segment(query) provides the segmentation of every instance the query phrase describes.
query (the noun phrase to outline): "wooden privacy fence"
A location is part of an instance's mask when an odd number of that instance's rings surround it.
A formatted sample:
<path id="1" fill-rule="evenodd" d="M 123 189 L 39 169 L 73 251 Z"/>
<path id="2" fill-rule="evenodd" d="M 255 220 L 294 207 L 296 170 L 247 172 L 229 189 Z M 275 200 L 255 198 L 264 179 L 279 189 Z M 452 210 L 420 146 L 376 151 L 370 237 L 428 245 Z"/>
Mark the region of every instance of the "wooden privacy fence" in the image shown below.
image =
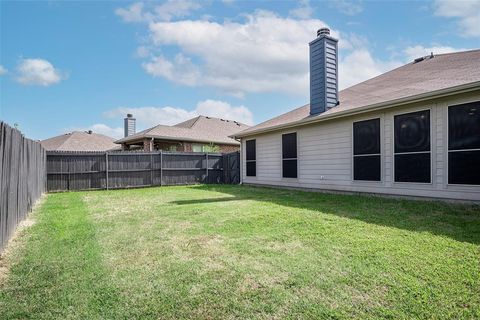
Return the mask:
<path id="1" fill-rule="evenodd" d="M 54 191 L 108 189 L 168 185 L 179 185 L 201 183 L 219 183 L 238 184 L 240 179 L 239 166 L 239 153 L 226 154 L 210 153 L 182 153 L 160 152 L 143 153 L 129 152 L 47 152 L 47 191 Z"/>
<path id="2" fill-rule="evenodd" d="M 0 122 L 0 252 L 2 250 L 12 235 L 18 225 L 27 215 L 37 200 L 45 190 L 46 172 L 46 153 L 39 143 L 25 138 L 20 131 L 10 127 L 5 122 Z"/>

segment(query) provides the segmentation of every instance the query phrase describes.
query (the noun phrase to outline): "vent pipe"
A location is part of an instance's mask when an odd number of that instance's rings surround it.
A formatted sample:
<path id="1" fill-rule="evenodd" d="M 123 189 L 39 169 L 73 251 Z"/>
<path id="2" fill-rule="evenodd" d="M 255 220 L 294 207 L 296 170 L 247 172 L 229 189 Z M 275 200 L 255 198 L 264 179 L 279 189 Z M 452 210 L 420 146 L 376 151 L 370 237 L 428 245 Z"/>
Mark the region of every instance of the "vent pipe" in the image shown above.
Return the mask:
<path id="1" fill-rule="evenodd" d="M 136 130 L 136 119 L 132 117 L 134 116 L 131 114 L 127 114 L 126 118 L 124 118 L 124 137 L 127 137 L 131 135 L 135 134 Z"/>
<path id="2" fill-rule="evenodd" d="M 338 40 L 330 36 L 330 29 L 326 28 L 322 28 L 317 31 L 317 38 L 309 43 L 310 49 L 310 115 L 316 115 L 322 113 L 339 104 L 338 97 Z"/>

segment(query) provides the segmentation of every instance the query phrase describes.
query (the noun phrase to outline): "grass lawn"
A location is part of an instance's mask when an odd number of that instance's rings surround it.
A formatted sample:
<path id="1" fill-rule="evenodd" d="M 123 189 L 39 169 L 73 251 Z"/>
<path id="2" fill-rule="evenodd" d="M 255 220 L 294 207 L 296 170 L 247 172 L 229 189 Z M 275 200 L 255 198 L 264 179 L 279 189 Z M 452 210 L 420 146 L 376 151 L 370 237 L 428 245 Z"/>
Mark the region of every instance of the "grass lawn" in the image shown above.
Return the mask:
<path id="1" fill-rule="evenodd" d="M 22 232 L 4 261 L 10 270 L 0 283 L 0 319 L 67 319 L 293 318 L 480 318 L 480 206 L 386 199 L 360 196 L 334 195 L 238 186 L 201 186 L 169 187 L 127 190 L 50 194 L 33 216 L 36 223 Z"/>

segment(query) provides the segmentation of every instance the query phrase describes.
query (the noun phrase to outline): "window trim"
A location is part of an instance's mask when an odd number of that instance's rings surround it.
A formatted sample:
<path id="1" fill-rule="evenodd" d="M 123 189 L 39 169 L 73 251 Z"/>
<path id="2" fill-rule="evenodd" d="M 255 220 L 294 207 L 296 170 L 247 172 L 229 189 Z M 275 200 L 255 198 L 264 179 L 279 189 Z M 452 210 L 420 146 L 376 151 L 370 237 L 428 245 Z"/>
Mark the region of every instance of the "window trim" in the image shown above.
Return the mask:
<path id="1" fill-rule="evenodd" d="M 256 140 L 258 139 L 247 139 L 249 140 L 245 140 L 245 177 L 251 178 L 253 177 L 257 177 L 257 168 L 256 164 L 257 160 L 257 145 Z M 247 160 L 247 142 L 250 141 L 255 141 L 255 160 Z M 247 175 L 247 163 L 249 163 L 254 162 L 255 164 L 255 175 Z"/>
<path id="2" fill-rule="evenodd" d="M 281 175 L 282 179 L 285 179 L 290 181 L 293 180 L 298 180 L 299 173 L 298 156 L 298 148 L 299 144 L 298 131 L 290 131 L 288 132 L 283 133 L 280 135 L 281 151 Z M 295 133 L 296 141 L 296 149 L 297 157 L 295 158 L 283 158 L 283 136 L 285 135 L 292 134 Z M 284 177 L 283 174 L 283 161 L 285 160 L 296 160 L 297 164 L 296 166 L 297 168 L 297 176 L 295 177 Z"/>
<path id="3" fill-rule="evenodd" d="M 351 181 L 354 183 L 360 183 L 375 184 L 384 183 L 384 160 L 383 133 L 384 131 L 383 114 L 377 116 L 373 116 L 366 118 L 361 118 L 352 121 L 351 130 L 351 160 L 352 158 L 351 167 Z M 354 155 L 354 124 L 360 122 L 374 120 L 379 119 L 380 153 L 378 154 Z M 380 156 L 380 180 L 356 180 L 354 173 L 354 157 L 371 156 L 375 155 Z"/>
<path id="4" fill-rule="evenodd" d="M 480 100 L 465 101 L 461 102 L 461 101 L 446 103 L 446 122 L 445 126 L 446 144 L 445 148 L 446 150 L 445 156 L 446 170 L 445 178 L 446 182 L 446 186 L 463 187 L 469 188 L 476 187 L 480 187 L 480 184 L 462 184 L 450 183 L 449 178 L 449 154 L 452 152 L 480 151 L 480 148 L 476 149 L 472 149 L 452 150 L 449 149 L 450 142 L 449 125 L 449 108 L 461 105 L 472 103 L 479 102 Z"/>
<path id="5" fill-rule="evenodd" d="M 433 133 L 434 123 L 434 114 L 431 106 L 427 108 L 415 109 L 411 109 L 405 110 L 401 112 L 396 112 L 392 114 L 391 119 L 391 130 L 392 134 L 391 141 L 392 163 L 392 175 L 391 180 L 393 184 L 400 185 L 406 185 L 410 184 L 430 186 L 434 186 L 433 164 L 434 146 L 433 142 L 436 138 Z M 395 153 L 395 116 L 407 114 L 412 113 L 422 112 L 424 111 L 429 111 L 430 119 L 429 127 L 430 131 L 430 151 L 410 152 L 405 152 Z M 395 155 L 408 154 L 419 154 L 422 153 L 430 153 L 430 182 L 415 182 L 395 181 Z"/>

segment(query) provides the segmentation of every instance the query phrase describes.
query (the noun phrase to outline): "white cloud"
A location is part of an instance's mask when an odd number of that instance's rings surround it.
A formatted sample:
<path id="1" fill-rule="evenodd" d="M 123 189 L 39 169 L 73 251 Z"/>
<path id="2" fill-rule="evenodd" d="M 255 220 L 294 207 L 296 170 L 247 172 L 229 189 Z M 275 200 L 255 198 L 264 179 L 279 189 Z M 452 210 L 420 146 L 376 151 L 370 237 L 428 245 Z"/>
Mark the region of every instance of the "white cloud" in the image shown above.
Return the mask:
<path id="1" fill-rule="evenodd" d="M 310 5 L 310 4 L 309 0 L 301 0 L 300 3 L 299 7 L 296 8 L 290 11 L 289 14 L 290 16 L 301 19 L 310 19 L 313 13 L 313 9 Z"/>
<path id="2" fill-rule="evenodd" d="M 114 12 L 126 22 L 140 22 L 163 21 L 168 21 L 178 17 L 185 17 L 191 14 L 195 10 L 202 8 L 199 2 L 187 0 L 168 0 L 160 5 L 153 6 L 149 12 L 142 2 L 134 3 L 126 8 L 117 8 Z"/>
<path id="3" fill-rule="evenodd" d="M 357 49 L 340 61 L 339 72 L 340 87 L 345 88 L 360 82 L 379 75 L 387 71 L 395 68 L 401 65 L 400 61 L 390 60 L 385 61 L 374 58 L 367 49 Z"/>
<path id="4" fill-rule="evenodd" d="M 207 99 L 209 100 L 202 101 L 198 103 L 195 112 L 200 115 L 203 115 L 221 118 L 225 119 L 238 121 L 249 125 L 253 125 L 253 114 L 247 107 L 243 106 L 233 107 L 229 103 L 221 101 Z"/>
<path id="5" fill-rule="evenodd" d="M 126 8 L 116 8 L 115 13 L 119 16 L 126 22 L 145 22 L 152 21 L 154 17 L 151 13 L 147 12 L 144 11 L 144 4 L 142 3 L 135 3 Z"/>
<path id="6" fill-rule="evenodd" d="M 438 16 L 453 18 L 458 18 L 458 23 L 462 31 L 457 33 L 466 37 L 480 37 L 480 1 L 476 0 L 436 0 L 434 5 L 435 13 Z"/>
<path id="7" fill-rule="evenodd" d="M 404 52 L 406 59 L 407 62 L 410 62 L 417 58 L 429 55 L 433 52 L 435 54 L 452 53 L 450 52 L 464 51 L 468 49 L 462 48 L 455 48 L 447 46 L 437 46 L 425 47 L 421 45 L 414 45 L 416 46 L 411 46 L 404 49 Z"/>
<path id="8" fill-rule="evenodd" d="M 8 70 L 4 67 L 1 65 L 0 66 L 0 76 L 2 75 L 6 75 L 4 74 L 8 73 Z"/>
<path id="9" fill-rule="evenodd" d="M 140 58 L 146 58 L 150 56 L 151 55 L 151 51 L 148 47 L 144 46 L 141 46 L 137 48 L 136 52 L 136 56 Z"/>
<path id="10" fill-rule="evenodd" d="M 66 77 L 58 70 L 52 65 L 49 61 L 42 59 L 24 59 L 20 61 L 17 70 L 17 75 L 16 80 L 20 83 L 26 85 L 35 85 L 48 86 L 59 82 Z"/>
<path id="11" fill-rule="evenodd" d="M 159 19 L 165 21 L 169 21 L 173 18 L 178 17 L 184 17 L 190 15 L 192 11 L 197 10 L 201 8 L 200 2 L 185 0 L 169 0 L 161 5 L 157 6 L 154 10 Z"/>
<path id="12" fill-rule="evenodd" d="M 304 95 L 308 95 L 309 69 L 308 43 L 314 39 L 317 28 L 328 25 L 319 19 L 303 19 L 285 18 L 268 11 L 256 11 L 252 14 L 245 15 L 245 21 L 239 22 L 225 21 L 221 23 L 211 21 L 191 20 L 151 23 L 149 27 L 153 46 L 160 48 L 168 46 L 175 48 L 180 52 L 173 57 L 167 57 L 163 55 L 155 56 L 142 64 L 146 72 L 156 77 L 162 77 L 174 82 L 189 86 L 210 86 L 239 97 L 248 92 L 284 92 Z M 368 50 L 368 41 L 356 35 L 344 35 L 333 29 L 331 34 L 340 39 L 340 70 L 345 70 L 339 81 L 342 88 L 367 79 L 369 75 L 383 72 L 396 63 L 374 59 Z M 359 66 L 367 57 L 369 64 L 363 67 Z M 349 69 L 354 64 L 354 70 Z"/>
<path id="13" fill-rule="evenodd" d="M 121 127 L 112 128 L 105 124 L 101 123 L 97 123 L 87 127 L 72 127 L 64 129 L 64 133 L 66 133 L 74 131 L 88 131 L 90 130 L 94 133 L 102 134 L 113 138 L 118 139 L 122 138 L 124 133 L 124 129 Z"/>
<path id="14" fill-rule="evenodd" d="M 335 8 L 343 14 L 351 16 L 356 15 L 362 12 L 363 11 L 363 7 L 359 1 L 337 0 L 330 0 L 330 5 Z"/>
<path id="15" fill-rule="evenodd" d="M 233 106 L 226 102 L 210 99 L 199 102 L 194 110 L 188 110 L 181 108 L 172 107 L 168 106 L 164 107 L 121 107 L 103 113 L 104 117 L 111 119 L 123 119 L 127 113 L 133 114 L 137 121 L 137 125 L 140 130 L 160 124 L 167 125 L 173 125 L 200 115 L 203 115 L 239 121 L 248 124 L 253 124 L 253 115 L 251 111 L 244 106 Z"/>
<path id="16" fill-rule="evenodd" d="M 191 86 L 195 86 L 200 79 L 200 75 L 195 65 L 191 63 L 190 58 L 186 57 L 181 53 L 180 53 L 175 56 L 174 61 L 170 61 L 162 56 L 152 57 L 152 59 L 148 62 L 143 63 L 142 66 L 146 72 L 156 77 L 163 77 L 172 81 Z"/>

